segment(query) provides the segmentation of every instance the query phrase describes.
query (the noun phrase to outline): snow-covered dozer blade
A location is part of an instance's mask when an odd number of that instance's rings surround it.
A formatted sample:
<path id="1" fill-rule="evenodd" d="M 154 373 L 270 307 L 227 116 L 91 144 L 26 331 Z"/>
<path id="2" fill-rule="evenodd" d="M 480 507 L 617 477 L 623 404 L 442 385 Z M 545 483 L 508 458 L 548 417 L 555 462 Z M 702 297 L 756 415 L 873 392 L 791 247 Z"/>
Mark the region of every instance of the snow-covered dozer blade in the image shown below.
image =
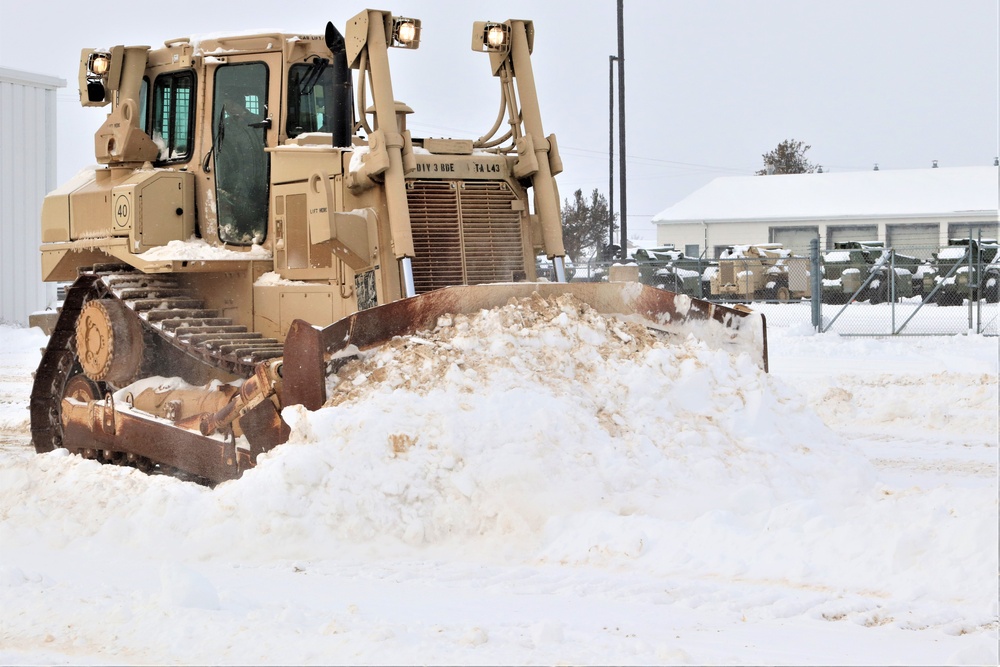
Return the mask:
<path id="1" fill-rule="evenodd" d="M 506 305 L 509 301 L 538 295 L 546 299 L 568 294 L 603 314 L 639 322 L 651 328 L 675 335 L 694 335 L 711 347 L 747 354 L 766 372 L 768 364 L 765 318 L 761 314 L 646 286 L 636 282 L 610 282 L 606 283 L 511 283 L 448 287 L 353 314 L 320 330 L 301 320 L 294 321 L 286 338 L 283 362 L 283 405 L 300 404 L 311 410 L 319 409 L 326 401 L 326 375 L 331 362 L 379 346 L 395 337 L 435 328 L 440 316 L 470 314 Z"/>

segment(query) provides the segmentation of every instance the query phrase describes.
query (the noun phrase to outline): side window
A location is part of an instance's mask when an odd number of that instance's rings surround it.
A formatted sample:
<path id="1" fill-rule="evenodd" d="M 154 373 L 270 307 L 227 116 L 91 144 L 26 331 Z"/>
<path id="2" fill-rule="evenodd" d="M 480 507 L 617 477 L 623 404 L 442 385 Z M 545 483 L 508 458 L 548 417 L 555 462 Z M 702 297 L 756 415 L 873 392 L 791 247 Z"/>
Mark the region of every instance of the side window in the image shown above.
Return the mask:
<path id="1" fill-rule="evenodd" d="M 296 64 L 289 69 L 288 100 L 288 109 L 286 127 L 286 136 L 293 137 L 310 132 L 331 132 L 331 124 L 334 100 L 333 67 L 325 67 L 325 61 L 318 61 L 312 64 Z"/>
<path id="2" fill-rule="evenodd" d="M 137 101 L 139 108 L 139 127 L 144 132 L 149 133 L 148 105 L 149 89 L 149 78 L 143 77 L 141 84 L 139 98 Z"/>
<path id="3" fill-rule="evenodd" d="M 152 138 L 159 148 L 158 160 L 162 162 L 187 161 L 191 157 L 193 134 L 194 106 L 194 75 L 190 72 L 176 72 L 161 75 L 155 79 L 153 101 Z"/>

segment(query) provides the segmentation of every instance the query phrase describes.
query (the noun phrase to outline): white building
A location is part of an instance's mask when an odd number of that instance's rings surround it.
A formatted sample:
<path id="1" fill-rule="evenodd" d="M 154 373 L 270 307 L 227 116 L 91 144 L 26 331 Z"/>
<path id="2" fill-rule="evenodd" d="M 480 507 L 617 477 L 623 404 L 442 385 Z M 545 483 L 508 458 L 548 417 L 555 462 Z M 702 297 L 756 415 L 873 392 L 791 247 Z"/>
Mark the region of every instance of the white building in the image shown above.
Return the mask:
<path id="1" fill-rule="evenodd" d="M 998 239 L 998 199 L 1000 167 L 972 167 L 735 177 L 718 178 L 671 207 L 654 216 L 658 244 L 684 248 L 697 245 L 700 251 L 707 249 L 709 257 L 717 257 L 728 245 L 772 242 L 781 243 L 801 254 L 807 253 L 810 240 L 819 237 L 821 247 L 832 247 L 836 241 L 878 240 L 911 254 L 927 257 L 951 238 L 981 235 L 985 238 Z"/>
<path id="2" fill-rule="evenodd" d="M 40 243 L 40 211 L 44 196 L 56 186 L 56 90 L 66 86 L 66 81 L 59 78 L 0 68 L 0 321 L 27 324 L 29 313 L 46 307 L 55 297 L 55 286 L 41 282 Z"/>

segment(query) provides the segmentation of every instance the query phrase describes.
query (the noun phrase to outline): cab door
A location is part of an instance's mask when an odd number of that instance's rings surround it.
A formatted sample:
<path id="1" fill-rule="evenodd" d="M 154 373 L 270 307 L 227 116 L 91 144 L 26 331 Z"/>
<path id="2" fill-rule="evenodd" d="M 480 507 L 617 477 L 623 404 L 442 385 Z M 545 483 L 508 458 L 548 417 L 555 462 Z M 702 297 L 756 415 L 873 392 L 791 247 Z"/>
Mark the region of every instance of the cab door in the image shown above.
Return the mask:
<path id="1" fill-rule="evenodd" d="M 269 157 L 264 149 L 277 143 L 278 102 L 280 98 L 281 60 L 277 53 L 229 58 L 216 68 L 213 75 L 212 128 L 212 150 L 218 237 L 223 243 L 242 246 L 264 243 L 267 234 L 269 193 Z"/>

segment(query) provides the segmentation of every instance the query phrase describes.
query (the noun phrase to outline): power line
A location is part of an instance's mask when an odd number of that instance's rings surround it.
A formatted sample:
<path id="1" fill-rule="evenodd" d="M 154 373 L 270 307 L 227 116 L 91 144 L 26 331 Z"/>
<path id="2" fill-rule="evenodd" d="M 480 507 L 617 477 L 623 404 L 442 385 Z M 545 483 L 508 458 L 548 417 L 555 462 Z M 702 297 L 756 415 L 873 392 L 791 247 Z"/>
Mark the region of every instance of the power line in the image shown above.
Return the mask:
<path id="1" fill-rule="evenodd" d="M 629 154 L 627 158 L 630 162 L 672 165 L 720 171 L 728 171 L 745 174 L 749 169 L 727 166 L 723 166 L 668 160 L 660 158 L 654 158 Z M 607 152 L 592 149 L 573 146 L 560 145 L 560 152 L 569 155 L 575 155 L 579 157 L 593 157 L 603 161 L 607 159 Z M 452 127 L 439 126 L 418 122 L 409 121 L 411 129 L 418 129 L 433 130 L 450 133 L 459 133 L 467 136 L 474 133 Z"/>

